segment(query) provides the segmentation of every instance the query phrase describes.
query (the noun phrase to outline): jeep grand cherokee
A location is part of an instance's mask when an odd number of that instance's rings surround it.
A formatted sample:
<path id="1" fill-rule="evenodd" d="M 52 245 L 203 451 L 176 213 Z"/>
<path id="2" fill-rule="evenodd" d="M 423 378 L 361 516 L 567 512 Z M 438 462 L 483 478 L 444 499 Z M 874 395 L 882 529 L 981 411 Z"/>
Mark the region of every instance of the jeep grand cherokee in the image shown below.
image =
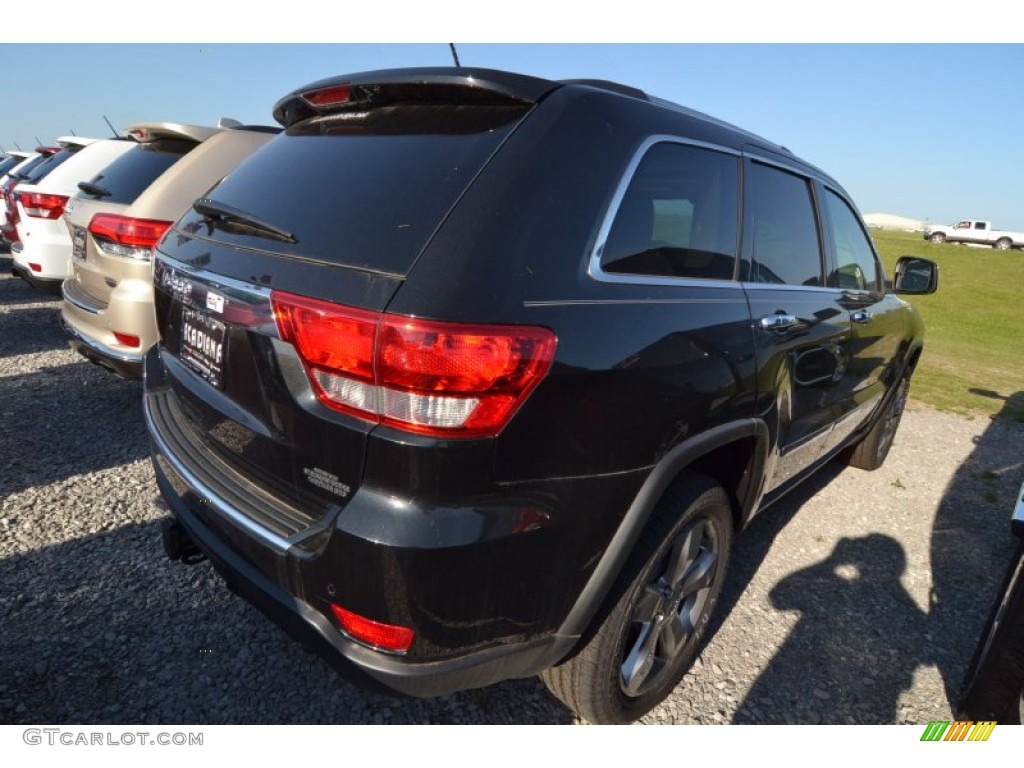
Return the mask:
<path id="1" fill-rule="evenodd" d="M 405 694 L 432 695 L 540 673 L 555 695 L 591 722 L 621 722 L 642 716 L 672 690 L 694 658 L 717 600 L 735 531 L 829 459 L 844 451 L 854 466 L 877 468 L 891 445 L 922 344 L 922 325 L 915 311 L 891 290 L 859 215 L 839 183 L 783 148 L 701 114 L 610 82 L 549 80 L 480 69 L 413 69 L 362 73 L 315 82 L 282 98 L 273 113 L 284 129 L 184 215 L 158 245 L 154 262 L 159 343 L 145 359 L 145 406 L 159 484 L 176 520 L 164 529 L 171 556 L 207 554 L 233 588 L 345 665 Z M 906 257 L 897 269 L 896 291 L 931 293 L 938 279 L 934 263 Z"/>

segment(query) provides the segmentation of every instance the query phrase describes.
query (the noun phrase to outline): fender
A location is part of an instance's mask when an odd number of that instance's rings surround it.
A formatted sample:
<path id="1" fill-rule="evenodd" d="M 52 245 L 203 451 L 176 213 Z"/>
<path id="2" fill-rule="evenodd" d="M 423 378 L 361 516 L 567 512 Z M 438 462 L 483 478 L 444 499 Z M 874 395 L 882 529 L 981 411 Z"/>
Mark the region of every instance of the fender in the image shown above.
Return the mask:
<path id="1" fill-rule="evenodd" d="M 740 525 L 749 518 L 761 496 L 769 438 L 768 428 L 763 421 L 751 418 L 719 425 L 677 445 L 656 464 L 633 501 L 593 573 L 557 633 L 561 636 L 581 636 L 612 588 L 656 506 L 666 490 L 681 472 L 698 459 L 714 450 L 741 439 L 755 437 L 755 450 L 751 465 L 752 475 L 738 488 L 740 509 L 738 521 Z"/>

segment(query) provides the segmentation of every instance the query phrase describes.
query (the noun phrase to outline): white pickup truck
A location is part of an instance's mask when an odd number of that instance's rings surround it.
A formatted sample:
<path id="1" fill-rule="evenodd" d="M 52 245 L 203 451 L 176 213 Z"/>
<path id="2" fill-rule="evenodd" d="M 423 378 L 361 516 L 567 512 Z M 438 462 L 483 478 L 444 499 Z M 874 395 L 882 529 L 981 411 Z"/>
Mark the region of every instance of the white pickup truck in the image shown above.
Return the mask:
<path id="1" fill-rule="evenodd" d="M 1024 233 L 1020 232 L 1001 231 L 993 228 L 990 221 L 976 220 L 962 220 L 951 226 L 943 225 L 930 225 L 924 231 L 924 238 L 933 243 L 941 243 L 945 242 L 989 245 L 1000 250 L 1008 250 L 1012 248 L 1024 248 Z"/>

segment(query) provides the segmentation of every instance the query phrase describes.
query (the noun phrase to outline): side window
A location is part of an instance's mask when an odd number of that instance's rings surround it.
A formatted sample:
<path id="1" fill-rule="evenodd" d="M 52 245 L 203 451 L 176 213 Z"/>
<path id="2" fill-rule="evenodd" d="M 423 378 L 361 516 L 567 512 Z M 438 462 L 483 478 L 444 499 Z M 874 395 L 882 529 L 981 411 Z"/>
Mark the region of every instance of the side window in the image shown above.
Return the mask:
<path id="1" fill-rule="evenodd" d="M 986 228 L 986 223 L 984 222 L 980 222 L 980 221 L 975 223 L 975 229 L 981 230 L 985 230 Z"/>
<path id="2" fill-rule="evenodd" d="M 755 162 L 751 164 L 747 185 L 749 192 L 751 239 L 751 260 L 749 266 L 744 264 L 749 282 L 811 286 L 823 286 L 821 248 L 809 181 L 797 175 Z"/>
<path id="3" fill-rule="evenodd" d="M 881 290 L 881 273 L 871 245 L 859 223 L 856 215 L 842 198 L 830 190 L 826 190 L 825 201 L 830 224 L 828 234 L 837 259 L 837 270 L 830 276 L 829 285 L 837 288 L 878 292 Z"/>
<path id="4" fill-rule="evenodd" d="M 616 213 L 600 258 L 602 271 L 609 273 L 729 280 L 733 278 L 737 244 L 739 158 L 711 150 L 663 141 L 650 147 L 637 167 Z"/>

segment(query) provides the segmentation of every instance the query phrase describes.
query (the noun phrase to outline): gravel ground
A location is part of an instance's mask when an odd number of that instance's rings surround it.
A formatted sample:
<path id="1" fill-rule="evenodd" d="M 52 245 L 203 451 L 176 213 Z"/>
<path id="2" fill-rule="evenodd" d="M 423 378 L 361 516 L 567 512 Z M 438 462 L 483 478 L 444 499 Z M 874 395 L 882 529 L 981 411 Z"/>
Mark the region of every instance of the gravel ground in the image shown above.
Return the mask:
<path id="1" fill-rule="evenodd" d="M 572 723 L 575 719 L 533 678 L 431 700 L 396 699 L 356 689 L 226 589 L 207 563 L 188 568 L 165 560 L 159 538 L 160 508 L 149 462 L 138 384 L 122 381 L 70 352 L 57 323 L 58 306 L 9 276 L 8 261 L 0 255 L 0 675 L 0 723 Z M 1012 497 L 1024 477 L 1024 425 L 1009 420 L 967 419 L 918 407 L 908 411 L 886 466 L 871 474 L 834 465 L 758 518 L 739 539 L 715 630 L 695 666 L 670 698 L 643 720 L 649 723 L 917 723 L 950 718 L 949 692 L 956 690 L 1012 549 L 1006 525 Z"/>

